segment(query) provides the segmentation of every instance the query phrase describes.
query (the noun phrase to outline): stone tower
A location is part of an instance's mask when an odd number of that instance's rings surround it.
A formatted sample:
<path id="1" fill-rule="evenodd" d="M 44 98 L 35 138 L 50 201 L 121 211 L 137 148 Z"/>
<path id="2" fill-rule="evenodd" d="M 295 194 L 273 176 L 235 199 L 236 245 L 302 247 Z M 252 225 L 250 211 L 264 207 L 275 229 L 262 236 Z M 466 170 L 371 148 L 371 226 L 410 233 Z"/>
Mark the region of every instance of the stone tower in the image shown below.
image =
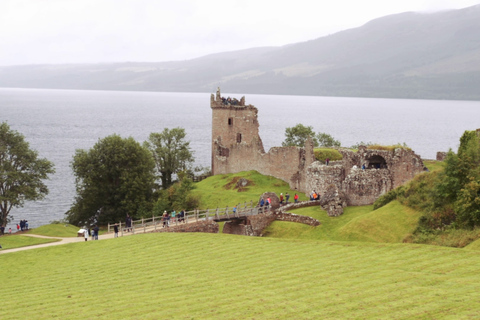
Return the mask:
<path id="1" fill-rule="evenodd" d="M 305 176 L 306 168 L 314 161 L 313 144 L 309 141 L 305 148 L 293 147 L 275 147 L 270 149 L 268 153 L 265 152 L 262 141 L 259 135 L 258 109 L 252 105 L 246 105 L 244 96 L 239 100 L 222 97 L 218 88 L 216 95 L 211 94 L 212 124 L 212 156 L 211 165 L 213 174 L 222 174 L 253 170 L 265 175 L 270 175 L 285 181 L 294 189 L 305 191 Z"/>

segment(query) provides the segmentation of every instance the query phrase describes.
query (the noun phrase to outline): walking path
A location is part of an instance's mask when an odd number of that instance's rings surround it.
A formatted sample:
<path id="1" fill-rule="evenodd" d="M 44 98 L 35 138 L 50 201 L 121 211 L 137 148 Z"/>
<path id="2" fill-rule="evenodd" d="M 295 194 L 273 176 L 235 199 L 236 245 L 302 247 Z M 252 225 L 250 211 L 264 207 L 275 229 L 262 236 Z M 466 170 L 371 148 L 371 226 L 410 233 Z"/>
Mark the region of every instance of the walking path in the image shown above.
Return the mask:
<path id="1" fill-rule="evenodd" d="M 31 234 L 24 234 L 21 236 L 26 236 L 39 238 L 52 239 L 57 239 L 61 241 L 59 241 L 46 243 L 28 246 L 9 249 L 0 250 L 0 254 L 4 254 L 7 253 L 27 250 L 45 247 L 60 245 L 77 242 L 85 242 L 84 237 L 54 237 L 46 236 Z M 114 233 L 109 233 L 107 234 L 99 235 L 99 240 L 114 238 Z M 134 233 L 125 233 L 124 231 L 123 236 L 130 235 Z M 92 241 L 90 236 L 88 241 Z"/>

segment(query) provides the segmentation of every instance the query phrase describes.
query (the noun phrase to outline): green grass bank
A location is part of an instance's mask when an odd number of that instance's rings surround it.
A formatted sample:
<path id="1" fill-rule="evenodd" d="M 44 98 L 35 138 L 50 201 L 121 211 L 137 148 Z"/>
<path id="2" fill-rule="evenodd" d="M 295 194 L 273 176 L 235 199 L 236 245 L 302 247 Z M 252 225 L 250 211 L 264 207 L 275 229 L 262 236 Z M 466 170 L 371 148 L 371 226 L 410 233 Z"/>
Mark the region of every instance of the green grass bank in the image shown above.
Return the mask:
<path id="1" fill-rule="evenodd" d="M 20 315 L 25 319 L 83 319 L 88 318 L 109 319 L 113 318 L 134 319 L 400 319 L 470 319 L 480 317 L 480 293 L 478 289 L 480 252 L 420 245 L 274 239 L 246 237 L 218 234 L 171 234 L 139 235 L 108 240 L 76 243 L 3 255 L 0 261 L 0 274 L 4 290 L 0 291 L 2 306 L 2 319 L 18 319 Z"/>

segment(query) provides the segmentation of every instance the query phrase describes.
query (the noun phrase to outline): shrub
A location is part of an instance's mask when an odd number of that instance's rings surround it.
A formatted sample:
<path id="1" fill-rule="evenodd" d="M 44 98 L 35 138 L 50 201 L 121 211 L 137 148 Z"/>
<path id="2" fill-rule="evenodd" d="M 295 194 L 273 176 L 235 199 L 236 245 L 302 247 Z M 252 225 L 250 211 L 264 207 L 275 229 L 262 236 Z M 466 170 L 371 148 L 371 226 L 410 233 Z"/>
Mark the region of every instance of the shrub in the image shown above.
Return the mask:
<path id="1" fill-rule="evenodd" d="M 403 195 L 405 190 L 404 186 L 399 186 L 401 187 L 396 188 L 381 196 L 377 199 L 373 205 L 373 210 L 379 209 L 392 201 L 396 200 L 399 195 Z"/>

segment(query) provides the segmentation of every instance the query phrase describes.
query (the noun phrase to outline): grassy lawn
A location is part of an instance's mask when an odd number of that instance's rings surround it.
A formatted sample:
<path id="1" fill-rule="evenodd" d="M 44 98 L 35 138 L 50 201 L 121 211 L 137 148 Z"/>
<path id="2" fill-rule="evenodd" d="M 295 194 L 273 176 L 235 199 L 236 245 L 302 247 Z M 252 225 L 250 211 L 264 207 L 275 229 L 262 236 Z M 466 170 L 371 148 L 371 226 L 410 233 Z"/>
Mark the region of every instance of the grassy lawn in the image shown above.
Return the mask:
<path id="1" fill-rule="evenodd" d="M 138 235 L 108 240 L 76 243 L 3 255 L 0 260 L 2 315 L 2 319 L 18 319 L 20 310 L 23 319 L 82 319 L 89 318 L 110 319 L 116 317 L 126 319 L 421 319 L 471 319 L 480 317 L 480 271 L 480 253 L 465 250 L 408 244 L 387 244 L 323 241 L 306 241 L 247 237 L 217 234 L 182 234 L 171 233 Z"/>
<path id="2" fill-rule="evenodd" d="M 444 163 L 440 161 L 432 160 L 423 160 L 424 165 L 428 168 L 430 172 L 433 172 L 443 170 L 444 166 Z"/>
<path id="3" fill-rule="evenodd" d="M 59 241 L 54 239 L 33 238 L 35 237 L 24 236 L 19 234 L 17 235 L 13 234 L 11 235 L 4 235 L 0 237 L 0 245 L 3 247 L 0 250 L 5 249 L 9 249 L 28 246 Z M 0 262 L 0 266 L 1 268 L 1 264 Z"/>
<path id="4" fill-rule="evenodd" d="M 39 235 L 55 237 L 77 237 L 77 232 L 80 228 L 76 226 L 69 224 L 50 224 L 48 225 L 40 226 L 40 227 L 33 229 L 30 230 L 29 233 Z"/>
<path id="5" fill-rule="evenodd" d="M 268 192 L 275 192 L 278 196 L 281 193 L 286 194 L 287 191 L 290 195 L 290 200 L 292 203 L 295 192 L 297 192 L 301 200 L 307 200 L 304 194 L 290 189 L 287 183 L 279 179 L 269 176 L 262 175 L 255 171 L 248 171 L 234 174 L 216 175 L 208 178 L 196 184 L 196 189 L 191 193 L 201 196 L 201 201 L 200 208 L 217 208 L 232 207 L 240 203 L 253 201 L 255 205 L 263 193 Z M 246 178 L 249 182 L 246 187 L 240 188 L 236 187 L 236 182 L 241 178 Z"/>

